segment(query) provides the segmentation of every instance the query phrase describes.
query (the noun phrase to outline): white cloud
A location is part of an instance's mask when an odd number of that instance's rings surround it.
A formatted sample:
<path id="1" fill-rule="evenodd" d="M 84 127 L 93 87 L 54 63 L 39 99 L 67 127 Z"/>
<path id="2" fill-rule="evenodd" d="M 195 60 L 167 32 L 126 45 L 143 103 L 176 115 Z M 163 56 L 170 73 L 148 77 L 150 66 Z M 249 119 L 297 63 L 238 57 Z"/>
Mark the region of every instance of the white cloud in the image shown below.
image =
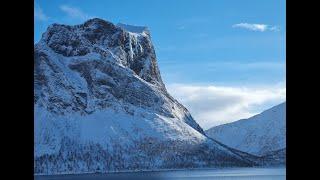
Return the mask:
<path id="1" fill-rule="evenodd" d="M 41 7 L 39 5 L 35 4 L 34 9 L 34 17 L 36 20 L 43 21 L 47 21 L 49 18 L 43 11 Z"/>
<path id="2" fill-rule="evenodd" d="M 74 19 L 85 20 L 92 18 L 92 17 L 85 13 L 81 10 L 78 8 L 65 5 L 61 5 L 60 8 L 61 10 L 67 14 L 67 16 Z"/>
<path id="3" fill-rule="evenodd" d="M 242 23 L 238 23 L 240 24 L 235 24 L 231 27 L 236 28 L 242 28 L 247 29 L 253 31 L 258 31 L 263 32 L 268 30 L 271 31 L 279 31 L 279 28 L 276 26 L 272 26 L 265 24 L 258 24 Z"/>
<path id="4" fill-rule="evenodd" d="M 268 29 L 271 31 L 280 31 L 279 27 L 275 26 L 273 26 Z"/>
<path id="5" fill-rule="evenodd" d="M 230 87 L 224 86 L 202 85 L 170 84 L 172 85 L 167 86 L 169 92 L 184 105 L 186 106 L 196 121 L 205 129 L 218 125 L 250 117 L 266 109 L 285 101 L 286 95 L 286 89 L 284 85 L 280 85 L 265 87 Z"/>

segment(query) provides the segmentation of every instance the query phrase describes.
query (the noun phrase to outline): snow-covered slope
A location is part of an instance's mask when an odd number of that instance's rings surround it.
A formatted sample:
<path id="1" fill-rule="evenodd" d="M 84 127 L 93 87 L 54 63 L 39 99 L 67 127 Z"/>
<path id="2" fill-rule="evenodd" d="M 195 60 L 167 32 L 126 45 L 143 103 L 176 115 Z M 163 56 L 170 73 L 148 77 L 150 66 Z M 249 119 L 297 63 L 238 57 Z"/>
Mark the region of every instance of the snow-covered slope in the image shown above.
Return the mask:
<path id="1" fill-rule="evenodd" d="M 205 132 L 208 136 L 217 140 L 230 147 L 246 152 L 259 156 L 263 156 L 274 151 L 286 148 L 286 103 L 282 103 L 263 112 L 250 118 L 241 120 L 226 124 L 217 126 L 209 129 Z"/>
<path id="2" fill-rule="evenodd" d="M 150 32 L 147 28 L 120 24 L 119 26 L 103 20 L 96 18 L 87 21 L 83 24 L 72 26 L 54 24 L 49 26 L 39 42 L 34 46 L 34 76 L 35 136 L 35 174 L 79 173 L 101 171 L 99 172 L 142 169 L 173 168 L 219 166 L 249 166 L 251 162 L 236 154 L 226 147 L 222 146 L 206 137 L 203 130 L 194 120 L 186 108 L 169 95 L 161 78 L 157 64 L 156 55 L 151 40 Z"/>
<path id="3" fill-rule="evenodd" d="M 147 27 L 143 26 L 137 26 L 131 25 L 120 23 L 119 23 L 116 25 L 131 33 L 135 33 L 140 34 L 145 33 L 149 33 L 149 31 Z"/>

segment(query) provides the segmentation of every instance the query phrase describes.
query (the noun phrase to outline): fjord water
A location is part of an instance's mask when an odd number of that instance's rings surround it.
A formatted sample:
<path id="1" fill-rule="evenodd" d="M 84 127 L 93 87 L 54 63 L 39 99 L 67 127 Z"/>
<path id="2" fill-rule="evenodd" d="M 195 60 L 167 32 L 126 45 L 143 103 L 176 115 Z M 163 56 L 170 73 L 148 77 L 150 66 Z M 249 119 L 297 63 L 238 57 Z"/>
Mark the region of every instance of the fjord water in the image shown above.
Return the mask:
<path id="1" fill-rule="evenodd" d="M 168 171 L 148 172 L 124 173 L 97 174 L 68 175 L 41 176 L 35 176 L 35 180 L 110 180 L 108 179 L 115 180 L 131 179 L 138 180 L 149 180 L 147 179 L 156 180 L 209 180 L 213 179 L 234 180 L 240 179 L 241 180 L 247 179 L 260 180 L 286 180 L 286 167 L 277 167 L 275 168 L 234 168 L 212 169 L 206 169 L 184 170 L 172 170 Z"/>

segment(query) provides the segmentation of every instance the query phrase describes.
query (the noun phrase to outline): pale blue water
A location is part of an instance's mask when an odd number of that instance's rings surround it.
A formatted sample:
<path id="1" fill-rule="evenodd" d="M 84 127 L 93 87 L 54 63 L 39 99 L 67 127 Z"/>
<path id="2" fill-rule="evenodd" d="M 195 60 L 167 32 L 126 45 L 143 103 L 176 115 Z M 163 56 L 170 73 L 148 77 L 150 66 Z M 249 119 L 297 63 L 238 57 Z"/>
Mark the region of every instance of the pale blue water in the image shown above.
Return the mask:
<path id="1" fill-rule="evenodd" d="M 35 180 L 110 180 L 122 180 L 126 179 L 145 180 L 149 179 L 152 180 L 213 180 L 211 179 L 218 180 L 220 179 L 225 180 L 238 180 L 236 179 L 245 180 L 247 179 L 252 180 L 286 180 L 286 171 L 285 167 L 277 168 L 235 168 L 213 169 L 207 169 L 185 170 L 178 170 L 155 172 L 149 172 L 127 173 L 98 174 L 67 175 L 51 176 L 35 176 Z"/>

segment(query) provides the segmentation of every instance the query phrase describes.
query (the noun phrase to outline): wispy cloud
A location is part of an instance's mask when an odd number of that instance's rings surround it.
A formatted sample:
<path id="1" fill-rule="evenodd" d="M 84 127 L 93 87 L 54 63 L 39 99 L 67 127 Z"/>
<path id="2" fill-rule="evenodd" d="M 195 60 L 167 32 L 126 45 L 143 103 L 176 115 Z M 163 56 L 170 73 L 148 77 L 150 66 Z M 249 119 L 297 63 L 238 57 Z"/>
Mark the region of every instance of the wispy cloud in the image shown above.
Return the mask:
<path id="1" fill-rule="evenodd" d="M 35 20 L 43 21 L 47 21 L 49 18 L 43 11 L 41 7 L 37 4 L 35 4 L 34 9 L 34 16 Z"/>
<path id="2" fill-rule="evenodd" d="M 79 20 L 86 20 L 90 18 L 91 18 L 93 17 L 89 15 L 84 12 L 78 8 L 69 6 L 67 5 L 61 5 L 60 8 L 64 13 L 66 13 L 69 18 L 71 18 Z"/>
<path id="3" fill-rule="evenodd" d="M 235 24 L 231 27 L 236 28 L 240 28 L 247 29 L 253 31 L 258 31 L 262 32 L 269 31 L 279 31 L 279 28 L 276 26 L 272 26 L 265 24 L 258 24 L 242 23 L 237 23 L 239 24 Z"/>
<path id="4" fill-rule="evenodd" d="M 273 26 L 268 29 L 271 31 L 280 31 L 280 28 L 277 26 Z"/>
<path id="5" fill-rule="evenodd" d="M 173 84 L 167 86 L 170 93 L 187 107 L 197 122 L 205 129 L 221 124 L 249 117 L 258 113 L 265 109 L 282 102 L 285 101 L 286 95 L 286 88 L 282 85 L 262 87 L 237 87 L 225 86 L 203 85 Z"/>

